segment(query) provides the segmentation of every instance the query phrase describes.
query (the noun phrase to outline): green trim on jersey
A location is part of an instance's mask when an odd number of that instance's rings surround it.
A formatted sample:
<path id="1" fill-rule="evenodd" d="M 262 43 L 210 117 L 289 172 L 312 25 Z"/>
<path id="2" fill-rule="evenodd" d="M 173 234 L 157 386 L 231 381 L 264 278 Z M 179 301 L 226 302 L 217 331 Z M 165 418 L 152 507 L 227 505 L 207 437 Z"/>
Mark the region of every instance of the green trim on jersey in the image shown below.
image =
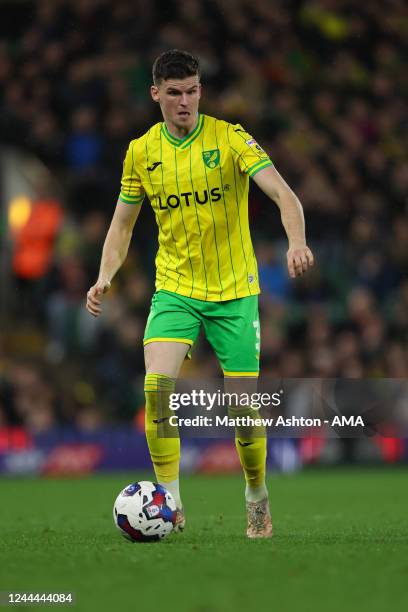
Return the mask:
<path id="1" fill-rule="evenodd" d="M 259 371 L 260 333 L 258 309 L 258 296 L 256 295 L 219 302 L 211 302 L 188 297 L 165 290 L 160 290 L 153 295 L 150 312 L 147 322 L 144 337 L 144 345 L 154 342 L 181 342 L 192 346 L 196 340 L 202 326 L 208 340 L 215 352 L 225 375 L 234 376 L 257 376 Z"/>
<path id="2" fill-rule="evenodd" d="M 250 177 L 252 177 L 256 175 L 259 171 L 267 167 L 272 166 L 273 166 L 273 163 L 268 160 L 264 161 L 262 161 L 255 164 L 247 170 Z"/>
<path id="3" fill-rule="evenodd" d="M 191 145 L 194 140 L 198 137 L 203 127 L 204 123 L 204 115 L 198 113 L 198 119 L 197 124 L 193 131 L 185 137 L 181 139 L 174 136 L 170 133 L 165 122 L 162 123 L 161 127 L 161 131 L 165 137 L 173 146 L 178 147 L 184 149 Z"/>
<path id="4" fill-rule="evenodd" d="M 130 204 L 137 204 L 141 205 L 143 203 L 145 196 L 141 196 L 133 198 L 126 195 L 121 192 L 120 191 L 119 197 L 119 201 L 120 199 L 123 203 Z"/>

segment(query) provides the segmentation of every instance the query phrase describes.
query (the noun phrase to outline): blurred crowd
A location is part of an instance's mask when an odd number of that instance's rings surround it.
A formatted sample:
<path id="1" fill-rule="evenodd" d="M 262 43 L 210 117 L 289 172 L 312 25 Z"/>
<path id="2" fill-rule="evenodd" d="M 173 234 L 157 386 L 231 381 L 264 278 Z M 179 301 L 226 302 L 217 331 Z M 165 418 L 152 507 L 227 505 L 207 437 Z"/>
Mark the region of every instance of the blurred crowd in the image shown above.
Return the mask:
<path id="1" fill-rule="evenodd" d="M 63 422 L 91 429 L 112 418 L 131 419 L 143 402 L 143 361 L 142 338 L 154 283 L 154 260 L 157 242 L 153 216 L 146 201 L 136 228 L 127 261 L 114 284 L 102 317 L 96 321 L 84 309 L 86 291 L 96 279 L 102 244 L 117 199 L 124 153 L 129 142 L 161 118 L 158 109 L 149 99 L 152 60 L 163 50 L 176 47 L 190 50 L 201 58 L 203 87 L 202 111 L 244 125 L 265 148 L 304 206 L 309 242 L 317 261 L 314 270 L 303 279 L 289 280 L 285 266 L 286 242 L 276 207 L 252 185 L 249 214 L 261 279 L 262 375 L 286 377 L 406 377 L 408 368 L 408 242 L 407 81 L 403 79 L 408 21 L 405 0 L 359 3 L 354 0 L 144 0 L 42 0 L 24 4 L 25 14 L 14 22 L 0 46 L 0 143 L 38 156 L 63 187 L 62 220 L 53 242 L 52 257 L 45 273 L 32 279 L 13 269 L 4 353 L 0 364 L 0 424 L 24 423 L 37 432 Z M 217 376 L 221 373 L 205 339 L 201 339 L 184 371 L 184 375 Z"/>

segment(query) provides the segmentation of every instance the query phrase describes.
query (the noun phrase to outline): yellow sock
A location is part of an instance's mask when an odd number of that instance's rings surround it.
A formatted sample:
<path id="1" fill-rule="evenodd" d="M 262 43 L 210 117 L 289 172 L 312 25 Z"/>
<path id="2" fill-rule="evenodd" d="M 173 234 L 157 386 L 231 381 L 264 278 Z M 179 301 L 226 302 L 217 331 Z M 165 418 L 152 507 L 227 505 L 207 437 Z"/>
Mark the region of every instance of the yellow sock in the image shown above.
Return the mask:
<path id="1" fill-rule="evenodd" d="M 180 449 L 180 441 L 177 428 L 169 425 L 169 417 L 174 414 L 169 407 L 169 397 L 175 388 L 175 380 L 165 375 L 157 374 L 147 374 L 145 378 L 145 394 L 146 400 L 145 429 L 147 441 L 153 466 L 158 482 L 163 483 L 175 481 L 179 475 Z"/>
<path id="2" fill-rule="evenodd" d="M 266 431 L 264 426 L 236 426 L 236 432 L 235 443 L 240 460 L 244 473 L 247 486 L 251 489 L 257 489 L 265 486 L 267 444 Z M 229 408 L 228 413 L 231 418 L 243 417 L 260 418 L 259 411 L 249 408 Z"/>

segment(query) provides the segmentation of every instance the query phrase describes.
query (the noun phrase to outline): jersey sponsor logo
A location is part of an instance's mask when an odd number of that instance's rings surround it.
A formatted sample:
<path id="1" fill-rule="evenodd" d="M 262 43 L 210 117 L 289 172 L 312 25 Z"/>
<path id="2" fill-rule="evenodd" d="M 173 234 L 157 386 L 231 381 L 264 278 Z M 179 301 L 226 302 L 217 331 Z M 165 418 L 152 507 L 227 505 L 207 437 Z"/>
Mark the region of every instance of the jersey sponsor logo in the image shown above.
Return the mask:
<path id="1" fill-rule="evenodd" d="M 203 160 L 205 164 L 208 168 L 212 169 L 218 166 L 220 161 L 220 153 L 219 149 L 215 149 L 213 150 L 203 151 L 202 154 Z"/>
<path id="2" fill-rule="evenodd" d="M 148 172 L 153 172 L 158 166 L 162 164 L 162 163 L 160 160 L 159 162 L 155 162 L 150 166 L 147 167 Z"/>
<path id="3" fill-rule="evenodd" d="M 206 189 L 201 192 L 196 191 L 194 192 L 185 192 L 178 194 L 171 194 L 164 200 L 161 196 L 157 196 L 160 211 L 170 208 L 177 208 L 181 205 L 189 206 L 194 202 L 197 204 L 204 205 L 210 201 L 213 203 L 219 201 L 221 198 L 220 187 L 215 187 L 210 190 L 210 192 Z"/>

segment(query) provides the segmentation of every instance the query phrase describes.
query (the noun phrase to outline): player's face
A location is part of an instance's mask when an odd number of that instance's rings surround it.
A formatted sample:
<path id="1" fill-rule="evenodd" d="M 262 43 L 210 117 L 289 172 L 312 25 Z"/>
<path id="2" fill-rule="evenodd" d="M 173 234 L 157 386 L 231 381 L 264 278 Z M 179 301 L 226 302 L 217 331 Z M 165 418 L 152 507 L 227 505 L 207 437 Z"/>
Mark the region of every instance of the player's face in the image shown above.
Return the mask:
<path id="1" fill-rule="evenodd" d="M 196 125 L 199 102 L 201 95 L 201 86 L 198 75 L 181 79 L 173 79 L 163 80 L 160 85 L 151 87 L 151 93 L 153 100 L 159 103 L 165 122 L 184 134 L 188 134 Z"/>

